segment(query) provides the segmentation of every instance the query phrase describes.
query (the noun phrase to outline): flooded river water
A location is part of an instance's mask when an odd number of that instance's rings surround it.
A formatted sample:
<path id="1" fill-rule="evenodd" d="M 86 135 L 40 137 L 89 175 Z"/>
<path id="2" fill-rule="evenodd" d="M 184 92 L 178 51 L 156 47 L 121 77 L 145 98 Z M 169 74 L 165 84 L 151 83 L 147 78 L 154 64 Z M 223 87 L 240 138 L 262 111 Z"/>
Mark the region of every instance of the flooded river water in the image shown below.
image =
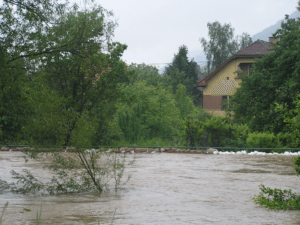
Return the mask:
<path id="1" fill-rule="evenodd" d="M 9 205 L 4 214 L 3 225 L 10 224 L 35 224 L 36 213 L 42 204 L 42 217 L 41 224 L 97 224 L 99 219 L 101 224 L 119 224 L 227 224 L 231 225 L 252 224 L 300 224 L 300 211 L 284 211 L 270 210 L 253 203 L 252 197 L 260 192 L 259 186 L 262 182 L 265 186 L 273 188 L 290 189 L 300 195 L 300 179 L 295 174 L 292 166 L 293 156 L 264 156 L 230 155 L 184 154 L 172 154 L 168 153 L 146 154 L 136 154 L 135 164 L 127 169 L 126 174 L 131 174 L 132 178 L 127 185 L 116 193 L 112 191 L 101 195 L 81 194 L 46 196 L 31 196 L 6 192 L 0 193 L 0 207 L 4 206 L 5 202 L 9 200 Z M 42 169 L 42 165 L 38 162 L 31 160 L 25 164 L 22 152 L 0 152 L 0 178 L 11 182 L 10 170 L 20 171 L 25 168 L 29 170 L 39 178 L 51 177 L 51 172 Z M 23 207 L 30 208 L 31 212 L 20 213 Z M 129 161 L 134 155 L 128 155 Z"/>

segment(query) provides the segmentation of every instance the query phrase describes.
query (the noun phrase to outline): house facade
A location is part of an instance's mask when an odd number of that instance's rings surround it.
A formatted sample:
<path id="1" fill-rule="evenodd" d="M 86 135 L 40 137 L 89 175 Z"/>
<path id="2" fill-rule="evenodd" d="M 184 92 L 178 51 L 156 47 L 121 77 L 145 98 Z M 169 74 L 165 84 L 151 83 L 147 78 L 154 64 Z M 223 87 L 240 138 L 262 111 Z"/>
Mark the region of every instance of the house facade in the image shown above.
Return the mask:
<path id="1" fill-rule="evenodd" d="M 196 86 L 201 88 L 203 91 L 203 100 L 202 107 L 208 112 L 216 116 L 225 116 L 225 110 L 224 103 L 222 106 L 222 102 L 226 102 L 230 101 L 230 96 L 234 94 L 239 85 L 241 81 L 239 74 L 234 72 L 239 71 L 244 72 L 249 75 L 253 65 L 254 59 L 263 57 L 262 55 L 271 53 L 269 49 L 277 42 L 273 38 L 269 38 L 269 42 L 258 40 L 252 44 L 241 50 L 224 62 L 214 71 L 205 78 L 198 82 Z"/>

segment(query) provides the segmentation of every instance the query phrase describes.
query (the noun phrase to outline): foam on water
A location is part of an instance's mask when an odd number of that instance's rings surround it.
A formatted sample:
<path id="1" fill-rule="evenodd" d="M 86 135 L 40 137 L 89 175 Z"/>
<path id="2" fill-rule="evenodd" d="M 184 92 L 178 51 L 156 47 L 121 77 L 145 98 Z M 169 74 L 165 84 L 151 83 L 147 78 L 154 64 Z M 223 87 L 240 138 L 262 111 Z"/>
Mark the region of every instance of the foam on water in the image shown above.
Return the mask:
<path id="1" fill-rule="evenodd" d="M 236 155 L 234 154 L 241 155 L 252 155 L 250 156 L 257 155 L 265 156 L 268 155 L 275 155 L 292 156 L 300 156 L 300 151 L 292 153 L 292 152 L 285 151 L 284 153 L 271 153 L 261 152 L 255 151 L 247 153 L 247 151 L 246 150 L 243 150 L 235 152 L 229 151 L 230 152 L 226 151 L 223 152 L 219 151 L 214 151 L 213 154 L 228 155 Z"/>

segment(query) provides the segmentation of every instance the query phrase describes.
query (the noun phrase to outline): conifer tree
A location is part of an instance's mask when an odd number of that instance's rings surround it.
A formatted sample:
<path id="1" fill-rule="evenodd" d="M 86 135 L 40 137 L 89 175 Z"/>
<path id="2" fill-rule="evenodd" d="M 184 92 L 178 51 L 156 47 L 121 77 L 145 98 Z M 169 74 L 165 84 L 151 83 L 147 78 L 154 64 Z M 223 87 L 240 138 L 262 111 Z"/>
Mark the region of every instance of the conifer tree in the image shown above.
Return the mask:
<path id="1" fill-rule="evenodd" d="M 165 84 L 168 85 L 166 86 L 171 85 L 173 90 L 174 95 L 176 93 L 177 87 L 180 84 L 186 86 L 188 95 L 192 98 L 194 103 L 198 106 L 201 97 L 201 93 L 199 89 L 195 86 L 198 78 L 199 71 L 200 71 L 199 67 L 196 62 L 192 60 L 188 60 L 188 51 L 187 47 L 184 45 L 179 48 L 179 52 L 174 57 L 172 62 L 166 69 L 163 75 Z"/>

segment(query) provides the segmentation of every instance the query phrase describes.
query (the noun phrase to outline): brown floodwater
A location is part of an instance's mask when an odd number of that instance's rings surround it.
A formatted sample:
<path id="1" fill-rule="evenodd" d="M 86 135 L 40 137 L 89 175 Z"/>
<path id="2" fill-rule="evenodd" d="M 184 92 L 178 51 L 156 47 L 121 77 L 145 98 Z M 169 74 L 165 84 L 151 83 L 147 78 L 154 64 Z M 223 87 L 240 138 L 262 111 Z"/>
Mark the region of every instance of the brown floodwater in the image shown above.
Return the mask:
<path id="1" fill-rule="evenodd" d="M 226 224 L 234 225 L 249 224 L 300 224 L 300 211 L 288 211 L 270 210 L 253 203 L 252 197 L 259 193 L 259 184 L 273 188 L 290 189 L 297 194 L 300 194 L 300 180 L 293 171 L 293 156 L 264 156 L 230 155 L 184 154 L 159 153 L 153 154 L 136 154 L 135 163 L 126 170 L 125 175 L 131 174 L 132 178 L 124 187 L 116 193 L 113 190 L 100 195 L 88 194 L 76 194 L 49 196 L 33 196 L 6 192 L 0 193 L 0 214 L 6 201 L 10 201 L 3 217 L 3 225 L 10 224 L 35 224 L 36 214 L 40 209 L 42 203 L 41 224 L 97 224 L 100 218 L 100 224 Z M 19 172 L 23 169 L 29 169 L 37 178 L 44 179 L 51 178 L 52 172 L 43 169 L 42 163 L 32 160 L 25 163 L 23 152 L 0 152 L 0 178 L 7 181 L 12 182 L 10 171 L 14 170 Z M 24 207 L 32 210 L 28 212 L 20 213 Z M 127 160 L 131 160 L 134 155 L 128 155 Z"/>

